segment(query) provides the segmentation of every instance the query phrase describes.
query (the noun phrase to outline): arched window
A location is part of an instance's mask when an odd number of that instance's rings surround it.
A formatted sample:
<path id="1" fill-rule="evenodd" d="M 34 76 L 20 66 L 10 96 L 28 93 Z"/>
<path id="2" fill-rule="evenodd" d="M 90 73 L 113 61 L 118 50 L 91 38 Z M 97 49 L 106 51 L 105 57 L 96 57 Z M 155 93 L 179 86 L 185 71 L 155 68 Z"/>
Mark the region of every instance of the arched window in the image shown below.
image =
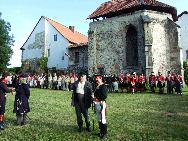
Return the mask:
<path id="1" fill-rule="evenodd" d="M 135 28 L 136 27 L 134 27 L 130 25 L 127 31 L 126 36 L 126 45 L 127 43 L 126 50 L 126 60 L 127 66 L 138 66 L 138 51 L 137 36 L 137 32 Z"/>

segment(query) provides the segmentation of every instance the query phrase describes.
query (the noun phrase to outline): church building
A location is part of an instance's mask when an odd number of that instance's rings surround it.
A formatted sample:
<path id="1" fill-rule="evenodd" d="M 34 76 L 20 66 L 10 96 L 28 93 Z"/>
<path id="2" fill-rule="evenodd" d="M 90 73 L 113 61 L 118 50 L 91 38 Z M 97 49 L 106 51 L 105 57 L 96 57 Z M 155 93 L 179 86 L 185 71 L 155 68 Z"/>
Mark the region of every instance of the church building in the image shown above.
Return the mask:
<path id="1" fill-rule="evenodd" d="M 99 73 L 112 74 L 118 74 L 126 72 L 130 73 L 134 71 L 138 73 L 143 73 L 149 75 L 153 71 L 156 75 L 159 70 L 162 74 L 166 75 L 168 70 L 177 73 L 181 73 L 181 66 L 180 55 L 181 49 L 178 43 L 179 38 L 178 31 L 180 27 L 174 22 L 177 20 L 177 12 L 176 8 L 156 0 L 112 0 L 102 4 L 87 18 L 91 20 L 89 28 L 88 35 L 88 68 L 89 74 Z"/>

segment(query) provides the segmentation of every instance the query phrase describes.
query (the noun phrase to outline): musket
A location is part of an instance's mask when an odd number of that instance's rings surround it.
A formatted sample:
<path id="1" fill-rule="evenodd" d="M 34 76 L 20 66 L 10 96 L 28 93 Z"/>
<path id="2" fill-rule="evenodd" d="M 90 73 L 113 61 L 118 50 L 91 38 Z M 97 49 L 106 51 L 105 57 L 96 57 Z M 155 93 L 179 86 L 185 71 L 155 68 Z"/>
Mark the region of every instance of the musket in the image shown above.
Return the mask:
<path id="1" fill-rule="evenodd" d="M 32 119 L 30 118 L 29 117 L 26 113 L 19 98 L 18 97 L 17 101 L 19 105 L 20 106 L 22 111 L 23 111 L 23 114 L 27 116 L 26 117 L 30 120 Z"/>

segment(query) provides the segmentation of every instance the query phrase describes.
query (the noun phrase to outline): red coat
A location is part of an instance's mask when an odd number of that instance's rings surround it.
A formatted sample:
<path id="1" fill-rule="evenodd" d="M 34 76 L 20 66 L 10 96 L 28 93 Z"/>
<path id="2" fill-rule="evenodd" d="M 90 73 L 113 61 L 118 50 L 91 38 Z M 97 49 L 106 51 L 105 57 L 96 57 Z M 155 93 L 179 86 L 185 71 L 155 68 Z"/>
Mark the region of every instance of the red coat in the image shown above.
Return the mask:
<path id="1" fill-rule="evenodd" d="M 150 75 L 149 78 L 149 83 L 152 84 L 156 84 L 156 76 L 154 75 Z"/>
<path id="2" fill-rule="evenodd" d="M 141 75 L 140 75 L 139 79 L 139 83 L 143 83 L 142 84 L 145 82 L 145 76 Z"/>
<path id="3" fill-rule="evenodd" d="M 162 75 L 161 75 L 157 77 L 157 81 L 159 81 L 164 82 L 165 80 L 164 76 Z"/>
<path id="4" fill-rule="evenodd" d="M 137 84 L 135 83 L 138 82 L 138 76 L 136 74 L 136 78 L 134 75 L 131 79 L 131 84 L 133 85 Z"/>
<path id="5" fill-rule="evenodd" d="M 178 75 L 178 81 L 183 82 L 183 77 L 180 75 Z"/>

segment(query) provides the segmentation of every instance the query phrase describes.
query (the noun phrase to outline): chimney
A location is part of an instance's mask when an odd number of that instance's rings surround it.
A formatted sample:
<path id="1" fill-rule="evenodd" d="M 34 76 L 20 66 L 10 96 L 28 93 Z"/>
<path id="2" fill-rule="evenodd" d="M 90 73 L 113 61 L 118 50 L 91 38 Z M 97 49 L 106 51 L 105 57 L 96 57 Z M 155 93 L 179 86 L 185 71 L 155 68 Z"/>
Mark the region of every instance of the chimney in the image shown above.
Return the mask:
<path id="1" fill-rule="evenodd" d="M 73 26 L 69 26 L 69 28 L 74 34 L 74 31 L 75 27 Z"/>

